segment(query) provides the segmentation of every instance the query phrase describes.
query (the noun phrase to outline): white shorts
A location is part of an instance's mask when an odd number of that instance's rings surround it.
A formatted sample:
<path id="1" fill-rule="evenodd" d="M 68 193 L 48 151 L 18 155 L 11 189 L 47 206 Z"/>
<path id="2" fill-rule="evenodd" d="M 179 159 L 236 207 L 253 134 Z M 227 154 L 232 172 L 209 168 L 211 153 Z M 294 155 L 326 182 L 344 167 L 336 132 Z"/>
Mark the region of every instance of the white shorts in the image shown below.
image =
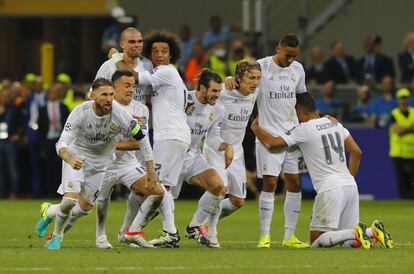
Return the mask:
<path id="1" fill-rule="evenodd" d="M 297 174 L 306 172 L 306 167 L 301 153 L 299 149 L 292 148 L 276 149 L 271 150 L 267 148 L 260 142 L 256 142 L 256 153 L 257 175 L 258 178 L 262 178 L 264 174 L 265 175 L 274 176 L 279 176 L 281 172 L 291 174 Z"/>
<path id="2" fill-rule="evenodd" d="M 357 186 L 343 186 L 332 190 L 327 191 L 317 194 L 313 207 L 311 223 L 310 227 L 311 231 L 327 231 L 349 229 L 355 228 L 359 221 L 359 196 Z"/>
<path id="3" fill-rule="evenodd" d="M 171 193 L 174 199 L 177 199 L 179 195 L 184 181 L 191 184 L 190 179 L 194 176 L 198 175 L 205 171 L 213 168 L 207 161 L 201 153 L 191 150 L 186 156 L 181 174 L 180 175 L 176 186 L 172 187 Z"/>
<path id="4" fill-rule="evenodd" d="M 89 204 L 94 205 L 97 198 L 101 189 L 101 188 L 105 173 L 104 171 L 97 171 L 92 167 L 86 164 L 79 170 L 73 169 L 69 164 L 62 160 L 62 180 L 57 192 L 62 195 L 66 193 L 79 193 Z"/>
<path id="5" fill-rule="evenodd" d="M 146 168 L 137 162 L 135 165 L 130 164 L 126 164 L 125 168 L 119 169 L 108 169 L 105 174 L 101 190 L 99 195 L 99 199 L 105 199 L 109 198 L 114 186 L 117 184 L 122 184 L 131 190 L 131 187 L 135 182 L 141 178 L 146 175 Z"/>
<path id="6" fill-rule="evenodd" d="M 204 151 L 207 160 L 214 168 L 218 173 L 224 184 L 224 186 L 228 188 L 228 193 L 238 198 L 246 199 L 246 181 L 247 183 L 245 163 L 244 159 L 233 159 L 231 164 L 226 170 L 224 159 L 221 155 L 219 155 L 213 150 L 207 147 Z"/>
<path id="7" fill-rule="evenodd" d="M 161 183 L 166 186 L 176 186 L 183 167 L 184 161 L 189 145 L 181 141 L 173 140 L 161 140 L 154 142 L 153 150 L 154 156 L 155 169 L 158 174 Z"/>

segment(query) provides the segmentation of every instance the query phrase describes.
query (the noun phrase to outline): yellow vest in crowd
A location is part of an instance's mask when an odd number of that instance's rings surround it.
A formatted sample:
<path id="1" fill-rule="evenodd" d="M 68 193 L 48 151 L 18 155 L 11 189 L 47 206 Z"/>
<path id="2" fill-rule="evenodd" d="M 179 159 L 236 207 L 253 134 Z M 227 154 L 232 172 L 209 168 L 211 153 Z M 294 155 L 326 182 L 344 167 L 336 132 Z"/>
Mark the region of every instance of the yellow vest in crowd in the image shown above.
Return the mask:
<path id="1" fill-rule="evenodd" d="M 414 159 L 414 133 L 410 133 L 400 136 L 394 132 L 391 126 L 389 131 L 390 135 L 390 157 L 395 157 L 407 159 Z M 399 108 L 395 108 L 392 112 L 392 114 L 395 119 L 397 124 L 401 127 L 408 127 L 414 125 L 414 108 L 408 108 L 409 113 L 408 117 L 404 116 Z"/>
<path id="2" fill-rule="evenodd" d="M 227 66 L 226 62 L 219 59 L 218 57 L 214 56 L 210 56 L 209 59 L 210 63 L 210 67 L 215 73 L 219 74 L 223 81 L 225 79 L 227 75 L 226 74 Z"/>

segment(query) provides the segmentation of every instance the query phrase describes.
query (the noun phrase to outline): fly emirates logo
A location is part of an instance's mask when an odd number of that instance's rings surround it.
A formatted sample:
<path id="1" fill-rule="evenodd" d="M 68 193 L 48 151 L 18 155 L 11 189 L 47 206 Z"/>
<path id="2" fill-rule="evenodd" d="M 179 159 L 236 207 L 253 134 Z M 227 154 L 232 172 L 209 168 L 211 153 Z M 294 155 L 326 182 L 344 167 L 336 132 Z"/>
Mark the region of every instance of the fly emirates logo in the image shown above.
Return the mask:
<path id="1" fill-rule="evenodd" d="M 240 113 L 238 114 L 229 113 L 228 118 L 228 120 L 238 122 L 243 122 L 248 121 L 248 120 L 250 116 L 249 110 L 245 109 L 241 108 L 243 109 L 240 109 Z"/>
<path id="2" fill-rule="evenodd" d="M 286 85 L 281 85 L 279 89 L 280 90 L 276 92 L 274 91 L 270 91 L 269 94 L 269 98 L 272 99 L 288 99 L 295 98 L 296 96 L 295 92 L 291 91 L 291 87 Z"/>

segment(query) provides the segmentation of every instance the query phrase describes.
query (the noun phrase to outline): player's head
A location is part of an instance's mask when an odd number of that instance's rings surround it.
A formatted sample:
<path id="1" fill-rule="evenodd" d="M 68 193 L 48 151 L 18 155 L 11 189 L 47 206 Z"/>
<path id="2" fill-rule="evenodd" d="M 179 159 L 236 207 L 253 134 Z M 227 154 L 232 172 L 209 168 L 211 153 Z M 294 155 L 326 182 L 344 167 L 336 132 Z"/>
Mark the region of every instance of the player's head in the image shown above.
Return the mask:
<path id="1" fill-rule="evenodd" d="M 220 96 L 222 79 L 221 78 L 218 74 L 206 68 L 204 69 L 203 69 L 199 77 L 199 80 L 197 86 L 197 92 L 199 92 L 202 98 L 202 103 L 204 104 L 209 103 L 207 104 L 214 105 L 217 101 L 218 97 Z"/>
<path id="2" fill-rule="evenodd" d="M 296 111 L 299 121 L 300 122 L 304 122 L 309 121 L 310 117 L 314 116 L 317 112 L 316 102 L 314 98 L 310 93 L 306 92 L 302 93 L 296 94 Z"/>
<path id="3" fill-rule="evenodd" d="M 98 116 L 102 116 L 107 114 L 111 112 L 112 108 L 112 101 L 114 97 L 114 89 L 112 84 L 109 80 L 102 78 L 97 78 L 92 84 L 92 91 L 91 96 L 94 101 L 94 108 L 95 112 Z"/>
<path id="4" fill-rule="evenodd" d="M 134 92 L 135 92 L 136 84 L 135 78 L 132 72 L 131 71 L 123 70 L 118 70 L 113 74 L 112 79 L 112 83 L 114 87 L 115 91 L 115 100 L 124 105 L 129 105 L 133 98 Z"/>
<path id="5" fill-rule="evenodd" d="M 300 49 L 299 46 L 299 41 L 296 35 L 292 34 L 286 34 L 279 42 L 276 48 L 276 57 L 278 65 L 283 66 L 281 67 L 286 67 L 290 66 L 295 59 L 296 59 L 299 54 Z"/>
<path id="6" fill-rule="evenodd" d="M 170 32 L 166 31 L 161 31 L 157 30 L 152 32 L 145 37 L 143 55 L 152 61 L 154 66 L 173 64 L 179 59 L 181 55 L 181 51 L 177 36 Z"/>
<path id="7" fill-rule="evenodd" d="M 120 46 L 123 50 L 123 53 L 134 59 L 139 57 L 141 55 L 143 48 L 143 40 L 141 32 L 137 29 L 132 27 L 128 27 L 121 32 L 120 42 Z"/>
<path id="8" fill-rule="evenodd" d="M 250 60 L 248 61 L 240 61 L 237 65 L 235 71 L 235 80 L 238 86 L 239 92 L 247 94 L 254 93 L 257 87 L 259 86 L 261 77 L 261 69 L 260 64 L 256 61 Z"/>

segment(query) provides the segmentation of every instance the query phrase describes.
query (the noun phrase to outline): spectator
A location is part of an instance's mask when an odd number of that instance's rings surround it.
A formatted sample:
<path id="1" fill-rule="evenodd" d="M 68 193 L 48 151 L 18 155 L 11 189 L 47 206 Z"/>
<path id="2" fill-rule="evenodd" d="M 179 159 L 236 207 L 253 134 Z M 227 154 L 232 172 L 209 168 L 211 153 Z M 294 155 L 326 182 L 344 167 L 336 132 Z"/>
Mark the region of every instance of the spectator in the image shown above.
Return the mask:
<path id="1" fill-rule="evenodd" d="M 182 68 L 186 68 L 188 62 L 191 58 L 193 54 L 193 50 L 196 43 L 196 39 L 192 38 L 191 35 L 191 30 L 189 26 L 187 25 L 182 25 L 179 30 L 180 43 L 182 55 L 181 56 L 177 63 Z"/>
<path id="2" fill-rule="evenodd" d="M 248 48 L 246 48 L 241 40 L 235 40 L 232 45 L 230 54 L 229 59 L 227 64 L 228 66 L 228 75 L 235 76 L 235 70 L 238 62 L 245 60 L 249 60 L 252 59 Z"/>
<path id="3" fill-rule="evenodd" d="M 330 115 L 336 117 L 341 117 L 342 115 L 342 107 L 339 99 L 334 96 L 334 92 L 335 86 L 333 81 L 328 81 L 323 85 L 322 94 L 322 98 L 320 98 L 316 101 L 316 105 L 318 110 L 321 115 Z"/>
<path id="4" fill-rule="evenodd" d="M 20 109 L 14 105 L 14 99 L 11 94 L 10 90 L 3 88 L 0 92 L 0 198 L 4 196 L 6 181 L 6 177 L 10 183 L 10 197 L 14 198 L 19 191 L 19 176 L 18 145 L 23 129 L 23 122 Z"/>
<path id="5" fill-rule="evenodd" d="M 220 75 L 220 77 L 224 80 L 228 75 L 227 58 L 227 54 L 226 47 L 224 43 L 216 43 L 212 49 L 211 49 L 207 64 L 207 67 L 214 71 L 215 72 Z"/>
<path id="6" fill-rule="evenodd" d="M 332 80 L 336 84 L 341 84 L 354 83 L 357 77 L 356 63 L 353 57 L 345 54 L 344 46 L 341 41 L 336 41 L 331 44 L 331 52 L 332 56 L 326 61 L 324 69 L 324 73 L 328 80 Z"/>
<path id="7" fill-rule="evenodd" d="M 203 43 L 204 48 L 208 49 L 212 47 L 217 43 L 223 43 L 226 45 L 229 39 L 230 35 L 230 30 L 228 26 L 222 26 L 222 21 L 220 16 L 215 15 L 211 17 L 209 21 L 210 29 L 204 33 L 202 44 Z"/>
<path id="8" fill-rule="evenodd" d="M 59 138 L 65 122 L 69 114 L 69 110 L 61 100 L 61 94 L 65 91 L 65 86 L 59 82 L 51 85 L 47 93 L 47 104 L 39 109 L 39 130 L 42 161 L 44 165 L 45 185 L 42 189 L 44 194 L 49 197 L 54 194 L 61 180 L 61 172 L 62 168 L 61 165 L 62 161 L 56 153 L 55 145 Z"/>
<path id="9" fill-rule="evenodd" d="M 369 86 L 367 85 L 363 85 L 358 88 L 357 95 L 357 100 L 356 104 L 352 107 L 351 114 L 351 119 L 349 119 L 353 122 L 364 122 L 368 120 L 369 113 L 368 109 L 371 97 L 371 91 Z"/>
<path id="10" fill-rule="evenodd" d="M 325 82 L 326 78 L 324 72 L 324 55 L 322 51 L 319 46 L 318 48 L 317 46 L 311 49 L 311 57 L 312 65 L 307 69 L 306 74 L 306 82 L 310 84 L 322 84 Z"/>
<path id="11" fill-rule="evenodd" d="M 208 55 L 206 54 L 202 45 L 199 41 L 194 45 L 193 54 L 191 58 L 187 64 L 185 72 L 185 82 L 189 89 L 192 89 L 196 87 L 198 82 L 198 76 L 201 72 L 202 68 L 206 66 L 208 61 Z"/>
<path id="12" fill-rule="evenodd" d="M 25 131 L 28 141 L 28 159 L 30 166 L 30 174 L 32 193 L 35 197 L 41 196 L 43 181 L 40 164 L 40 143 L 38 131 L 38 111 L 40 107 L 44 107 L 46 103 L 46 93 L 43 89 L 43 81 L 41 77 L 34 75 L 34 81 L 32 75 L 26 75 L 25 81 L 31 88 L 31 93 L 27 99 L 24 106 L 26 110 L 25 125 Z"/>
<path id="13" fill-rule="evenodd" d="M 368 108 L 369 118 L 369 122 L 373 127 L 380 128 L 386 128 L 389 126 L 390 116 L 391 111 L 397 106 L 397 104 L 393 94 L 394 92 L 394 84 L 393 79 L 389 76 L 385 76 L 381 82 L 381 90 L 382 94 L 373 100 L 370 104 Z"/>
<path id="14" fill-rule="evenodd" d="M 390 157 L 392 157 L 394 161 L 396 171 L 400 197 L 412 199 L 414 198 L 414 108 L 409 107 L 410 90 L 404 88 L 397 91 L 398 108 L 393 109 L 391 116 L 390 141 Z"/>
<path id="15" fill-rule="evenodd" d="M 56 78 L 56 82 L 62 84 L 64 89 L 60 97 L 61 98 L 63 98 L 63 102 L 69 110 L 70 111 L 71 111 L 77 106 L 84 102 L 84 95 L 79 96 L 73 89 L 71 85 L 72 83 L 71 78 L 68 74 L 64 73 L 59 73 Z"/>
<path id="16" fill-rule="evenodd" d="M 367 80 L 375 83 L 379 83 L 386 75 L 390 76 L 394 78 L 395 74 L 394 66 L 392 60 L 387 56 L 381 53 L 381 45 L 382 39 L 378 36 L 367 36 L 364 41 L 363 46 L 366 53 L 358 62 L 358 79 L 360 83 L 361 83 Z"/>
<path id="17" fill-rule="evenodd" d="M 401 83 L 406 84 L 413 84 L 414 82 L 414 32 L 410 32 L 405 35 L 404 41 L 405 51 L 401 52 L 398 56 L 398 60 L 399 66 L 401 73 Z"/>

